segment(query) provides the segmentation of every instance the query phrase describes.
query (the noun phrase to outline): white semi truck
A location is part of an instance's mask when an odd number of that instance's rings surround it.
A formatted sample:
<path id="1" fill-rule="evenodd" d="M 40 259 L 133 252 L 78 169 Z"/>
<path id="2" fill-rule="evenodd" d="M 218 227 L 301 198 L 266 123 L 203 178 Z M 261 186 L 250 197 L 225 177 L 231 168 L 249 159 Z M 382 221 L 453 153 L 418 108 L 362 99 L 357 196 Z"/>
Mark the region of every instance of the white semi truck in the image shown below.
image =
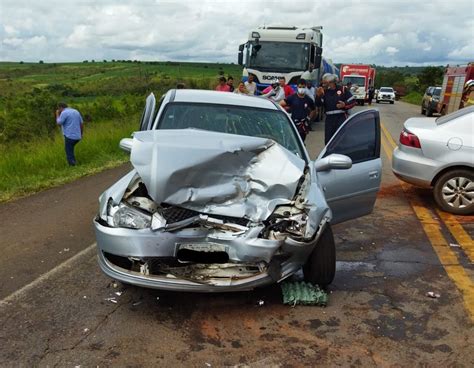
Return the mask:
<path id="1" fill-rule="evenodd" d="M 287 84 L 295 86 L 298 80 L 305 71 L 310 71 L 311 78 L 316 84 L 323 73 L 329 72 L 339 74 L 337 68 L 328 60 L 322 58 L 322 26 L 316 26 L 305 28 L 269 26 L 262 26 L 250 31 L 247 43 L 239 45 L 238 63 L 243 66 L 243 80 L 247 78 L 249 73 L 254 74 L 259 92 L 271 83 L 271 81 L 281 76 L 285 77 Z"/>

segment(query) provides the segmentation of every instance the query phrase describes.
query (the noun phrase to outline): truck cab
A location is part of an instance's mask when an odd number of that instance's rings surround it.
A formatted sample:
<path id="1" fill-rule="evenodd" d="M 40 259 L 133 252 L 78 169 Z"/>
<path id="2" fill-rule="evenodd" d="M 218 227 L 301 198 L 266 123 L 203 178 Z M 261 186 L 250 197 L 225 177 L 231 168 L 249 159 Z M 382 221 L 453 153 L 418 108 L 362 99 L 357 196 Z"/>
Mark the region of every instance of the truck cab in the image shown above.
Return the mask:
<path id="1" fill-rule="evenodd" d="M 305 71 L 310 71 L 311 79 L 315 82 L 320 79 L 323 64 L 322 55 L 322 27 L 318 26 L 308 28 L 263 26 L 252 30 L 249 34 L 248 41 L 239 46 L 238 63 L 244 67 L 243 76 L 244 81 L 250 73 L 254 75 L 259 92 L 267 87 L 273 80 L 283 76 L 289 85 L 296 85 L 297 81 Z"/>

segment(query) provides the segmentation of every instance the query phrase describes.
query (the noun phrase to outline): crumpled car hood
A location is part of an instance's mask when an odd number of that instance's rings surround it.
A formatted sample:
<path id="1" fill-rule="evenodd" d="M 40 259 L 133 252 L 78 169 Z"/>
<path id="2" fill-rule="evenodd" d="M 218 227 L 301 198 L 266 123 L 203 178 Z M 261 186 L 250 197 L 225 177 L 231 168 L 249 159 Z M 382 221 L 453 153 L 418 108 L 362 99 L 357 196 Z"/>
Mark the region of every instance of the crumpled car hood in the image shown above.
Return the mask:
<path id="1" fill-rule="evenodd" d="M 256 222 L 264 220 L 273 212 L 276 206 L 289 203 L 294 197 L 299 181 L 303 174 L 306 162 L 271 139 L 236 135 L 193 129 L 183 130 L 158 130 L 135 132 L 131 152 L 131 161 L 147 188 L 151 198 L 158 204 L 164 203 L 206 213 L 249 219 Z"/>

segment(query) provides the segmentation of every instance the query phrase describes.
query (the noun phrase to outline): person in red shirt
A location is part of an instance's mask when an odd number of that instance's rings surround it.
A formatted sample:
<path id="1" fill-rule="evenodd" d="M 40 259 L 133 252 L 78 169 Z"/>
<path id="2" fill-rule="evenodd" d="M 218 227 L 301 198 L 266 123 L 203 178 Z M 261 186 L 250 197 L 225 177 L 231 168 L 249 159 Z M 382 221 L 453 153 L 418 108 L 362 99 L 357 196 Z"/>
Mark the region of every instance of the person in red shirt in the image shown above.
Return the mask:
<path id="1" fill-rule="evenodd" d="M 286 84 L 286 82 L 285 77 L 282 76 L 278 78 L 280 85 L 281 89 L 282 87 L 285 93 L 285 98 L 286 98 L 294 94 L 295 92 L 292 88 L 292 87 Z"/>
<path id="2" fill-rule="evenodd" d="M 215 90 L 217 91 L 226 92 L 230 92 L 230 88 L 228 84 L 226 84 L 226 78 L 222 76 L 219 79 L 219 83 L 216 87 Z"/>

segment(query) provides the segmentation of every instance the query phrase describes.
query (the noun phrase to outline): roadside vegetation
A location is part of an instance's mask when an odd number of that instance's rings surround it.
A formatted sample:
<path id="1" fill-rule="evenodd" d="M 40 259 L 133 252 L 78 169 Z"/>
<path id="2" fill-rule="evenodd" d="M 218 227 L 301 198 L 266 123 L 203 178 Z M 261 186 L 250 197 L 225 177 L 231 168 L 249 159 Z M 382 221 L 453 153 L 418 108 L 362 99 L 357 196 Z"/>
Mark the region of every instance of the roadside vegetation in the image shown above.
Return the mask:
<path id="1" fill-rule="evenodd" d="M 428 86 L 441 86 L 444 73 L 444 67 L 439 66 L 419 67 L 396 67 L 390 68 L 375 66 L 377 70 L 375 81 L 375 88 L 379 88 L 383 86 L 389 87 L 393 87 L 402 101 L 418 105 L 421 105 L 422 98 L 425 91 Z"/>
<path id="2" fill-rule="evenodd" d="M 213 89 L 219 76 L 233 76 L 237 82 L 241 74 L 241 67 L 233 64 L 188 63 L 172 62 L 144 62 L 128 60 L 99 61 L 86 60 L 81 63 L 0 63 L 0 202 L 76 179 L 128 161 L 128 156 L 118 148 L 119 139 L 130 135 L 138 126 L 140 116 L 147 93 L 154 92 L 157 98 L 178 83 L 184 83 L 186 88 Z M 398 67 L 390 68 L 375 66 L 377 70 L 376 87 L 393 86 L 404 101 L 419 104 L 424 91 L 428 85 L 439 85 L 442 79 L 443 67 Z M 61 132 L 55 122 L 54 112 L 60 100 L 81 111 L 85 121 L 85 138 L 75 147 L 79 166 L 70 168 L 66 163 Z"/>
<path id="3" fill-rule="evenodd" d="M 220 75 L 239 77 L 241 68 L 231 64 L 219 64 L 127 61 L 101 62 L 86 61 L 82 63 L 40 64 L 26 63 L 0 63 L 0 202 L 74 180 L 82 176 L 92 174 L 128 161 L 128 156 L 119 149 L 118 142 L 138 128 L 140 116 L 147 93 L 154 92 L 157 98 L 178 83 L 184 83 L 187 88 L 213 89 Z M 55 122 L 54 112 L 59 101 L 64 101 L 81 112 L 85 121 L 85 132 L 83 140 L 76 146 L 76 155 L 79 166 L 69 167 L 65 159 L 63 137 Z"/>

